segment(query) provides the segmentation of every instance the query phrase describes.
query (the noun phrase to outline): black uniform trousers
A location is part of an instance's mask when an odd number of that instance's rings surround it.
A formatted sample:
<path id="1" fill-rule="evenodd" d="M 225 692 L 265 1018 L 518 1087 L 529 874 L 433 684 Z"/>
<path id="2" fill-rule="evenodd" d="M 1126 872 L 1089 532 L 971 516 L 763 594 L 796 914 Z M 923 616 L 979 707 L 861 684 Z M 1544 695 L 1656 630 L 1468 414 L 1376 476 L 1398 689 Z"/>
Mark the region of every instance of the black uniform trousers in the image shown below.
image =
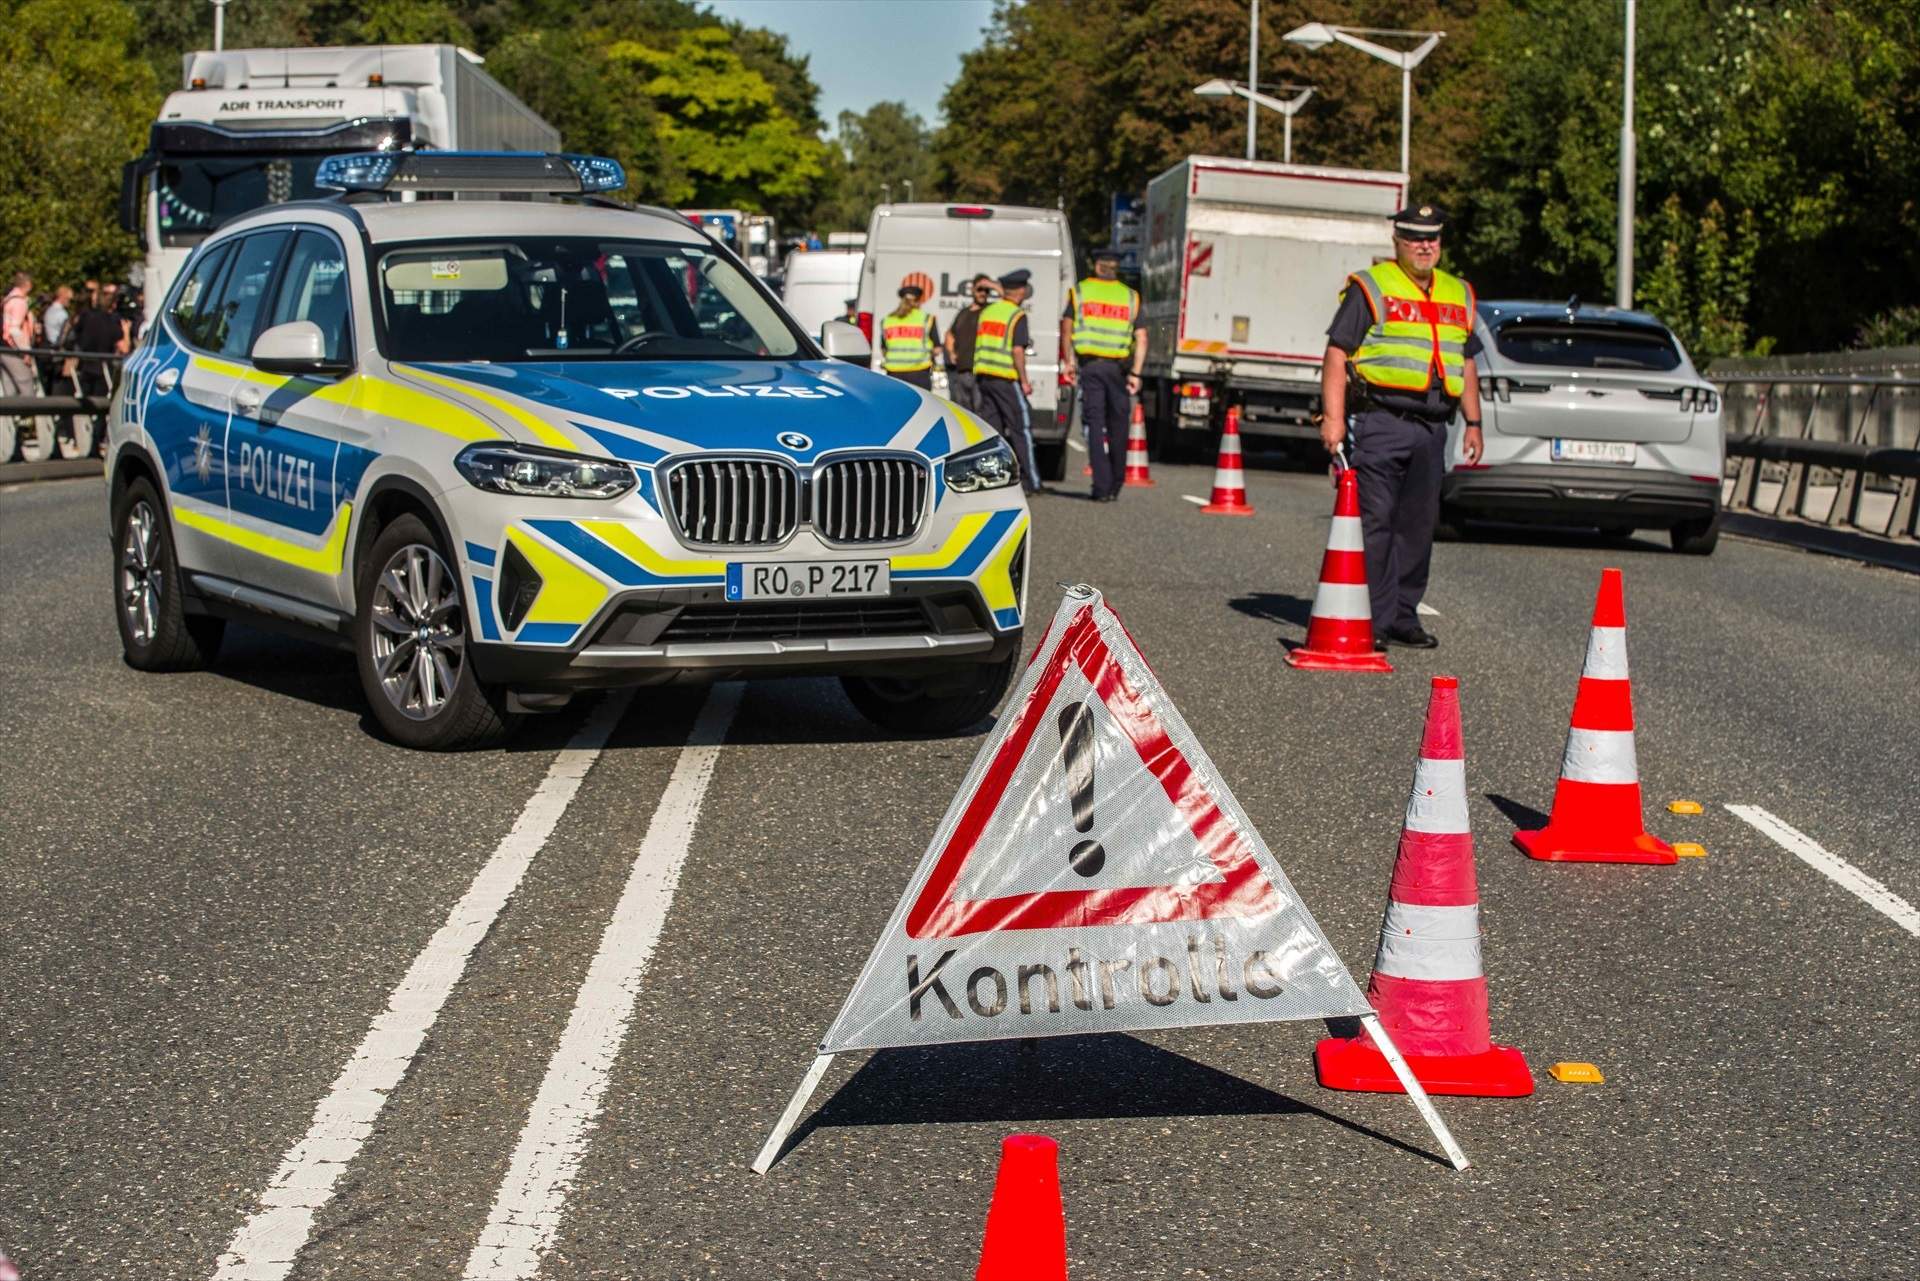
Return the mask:
<path id="1" fill-rule="evenodd" d="M 1126 387 L 1126 362 L 1113 358 L 1081 357 L 1079 363 L 1082 413 L 1092 471 L 1092 495 L 1096 500 L 1117 494 L 1123 486 L 1131 403 Z"/>
<path id="2" fill-rule="evenodd" d="M 932 391 L 932 372 L 930 367 L 917 370 L 907 371 L 887 371 L 888 376 L 928 391 Z"/>
<path id="3" fill-rule="evenodd" d="M 1377 640 L 1390 630 L 1408 631 L 1418 627 L 1417 607 L 1427 586 L 1444 467 L 1447 433 L 1445 420 L 1431 421 L 1377 408 L 1366 409 L 1350 419 L 1351 464 L 1356 474 L 1374 635 Z"/>
<path id="4" fill-rule="evenodd" d="M 1039 492 L 1041 484 L 1035 461 L 1030 406 L 1017 380 L 976 373 L 976 393 L 979 403 L 978 412 L 1009 444 L 1017 457 L 1023 488 L 1030 494 Z"/>

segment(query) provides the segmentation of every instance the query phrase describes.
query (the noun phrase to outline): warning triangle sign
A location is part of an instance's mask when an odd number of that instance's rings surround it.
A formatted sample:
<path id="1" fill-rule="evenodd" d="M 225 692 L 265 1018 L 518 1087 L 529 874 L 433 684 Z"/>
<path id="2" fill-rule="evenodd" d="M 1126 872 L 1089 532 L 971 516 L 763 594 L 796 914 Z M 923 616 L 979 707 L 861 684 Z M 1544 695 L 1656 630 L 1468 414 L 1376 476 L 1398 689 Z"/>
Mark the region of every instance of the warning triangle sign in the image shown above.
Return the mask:
<path id="1" fill-rule="evenodd" d="M 1070 589 L 997 727 L 985 743 L 821 1048 L 822 1055 L 858 1048 L 1366 1014 L 1371 1008 L 1118 620 L 1096 590 Z"/>

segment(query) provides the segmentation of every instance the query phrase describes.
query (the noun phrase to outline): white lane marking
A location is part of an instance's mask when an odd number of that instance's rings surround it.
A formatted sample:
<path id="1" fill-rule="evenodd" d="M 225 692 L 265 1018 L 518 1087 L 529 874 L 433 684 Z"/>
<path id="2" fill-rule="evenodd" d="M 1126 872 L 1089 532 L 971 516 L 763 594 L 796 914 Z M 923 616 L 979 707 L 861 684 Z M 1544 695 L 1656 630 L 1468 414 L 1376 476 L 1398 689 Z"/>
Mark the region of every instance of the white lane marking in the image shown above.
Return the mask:
<path id="1" fill-rule="evenodd" d="M 1182 494 L 1181 496 L 1184 500 L 1199 506 L 1206 506 L 1208 499 L 1198 496 L 1187 494 Z"/>
<path id="2" fill-rule="evenodd" d="M 1081 453 L 1087 453 L 1086 446 L 1078 439 L 1070 436 L 1067 441 L 1069 448 Z"/>
<path id="3" fill-rule="evenodd" d="M 214 1281 L 280 1281 L 291 1272 L 297 1255 L 311 1237 L 317 1213 L 332 1199 L 337 1181 L 364 1145 L 393 1090 L 401 1083 L 449 995 L 462 978 L 472 951 L 487 934 L 559 822 L 631 701 L 631 693 L 607 697 L 560 751 L 513 826 L 406 973 L 316 1111 L 306 1134 L 287 1154 L 260 1199 L 260 1208 L 243 1224 L 217 1265 Z"/>
<path id="4" fill-rule="evenodd" d="M 1419 615 L 1438 617 L 1442 616 L 1441 612 L 1422 602 L 1417 604 L 1416 608 Z"/>
<path id="5" fill-rule="evenodd" d="M 521 1281 L 535 1277 L 554 1240 L 642 984 L 663 927 L 727 730 L 742 696 L 740 683 L 714 686 L 680 754 L 640 846 L 627 883 L 578 994 L 570 1020 L 553 1055 L 482 1233 L 465 1266 L 465 1281 Z"/>
<path id="6" fill-rule="evenodd" d="M 1803 833 L 1785 823 L 1761 807 L 1727 804 L 1725 808 L 1785 849 L 1850 892 L 1915 937 L 1920 937 L 1920 911 L 1880 882 L 1843 858 L 1828 851 Z"/>

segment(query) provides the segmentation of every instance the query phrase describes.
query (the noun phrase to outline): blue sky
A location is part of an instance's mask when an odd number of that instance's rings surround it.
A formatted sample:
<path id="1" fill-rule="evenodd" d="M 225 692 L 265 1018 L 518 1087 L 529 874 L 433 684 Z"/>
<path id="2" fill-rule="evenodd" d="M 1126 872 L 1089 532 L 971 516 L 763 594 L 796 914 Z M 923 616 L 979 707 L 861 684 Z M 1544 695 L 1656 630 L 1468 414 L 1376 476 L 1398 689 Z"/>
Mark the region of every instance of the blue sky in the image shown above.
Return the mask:
<path id="1" fill-rule="evenodd" d="M 978 46 L 992 15 L 993 0 L 708 0 L 709 6 L 723 16 L 786 34 L 792 49 L 809 57 L 811 74 L 821 90 L 818 109 L 831 130 L 842 110 L 863 111 L 878 101 L 899 99 L 931 125 L 939 120 L 939 99 L 958 73 L 961 54 Z"/>

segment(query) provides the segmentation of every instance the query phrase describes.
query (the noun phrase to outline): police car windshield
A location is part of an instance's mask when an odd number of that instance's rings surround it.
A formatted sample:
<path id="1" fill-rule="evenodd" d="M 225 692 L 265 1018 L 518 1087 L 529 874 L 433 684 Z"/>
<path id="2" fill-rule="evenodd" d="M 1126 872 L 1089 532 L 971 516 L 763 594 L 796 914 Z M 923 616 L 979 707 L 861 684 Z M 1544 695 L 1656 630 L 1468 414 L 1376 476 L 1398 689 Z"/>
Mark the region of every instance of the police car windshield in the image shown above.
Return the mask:
<path id="1" fill-rule="evenodd" d="M 703 247 L 667 243 L 576 238 L 532 238 L 402 245 L 386 251 L 379 263 L 387 358 L 405 361 L 724 360 L 793 358 L 801 352 L 801 338 L 737 267 Z"/>

